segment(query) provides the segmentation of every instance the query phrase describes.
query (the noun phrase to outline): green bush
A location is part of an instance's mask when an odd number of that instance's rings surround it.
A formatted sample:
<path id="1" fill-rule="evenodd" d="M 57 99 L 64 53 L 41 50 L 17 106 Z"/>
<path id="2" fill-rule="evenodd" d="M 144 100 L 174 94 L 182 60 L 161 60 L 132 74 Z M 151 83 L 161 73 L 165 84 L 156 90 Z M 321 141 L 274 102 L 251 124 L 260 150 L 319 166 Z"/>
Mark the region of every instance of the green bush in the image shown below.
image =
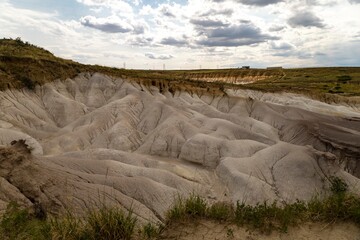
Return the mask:
<path id="1" fill-rule="evenodd" d="M 2 216 L 0 224 L 0 233 L 1 239 L 8 240 L 18 240 L 22 239 L 31 240 L 36 240 L 49 239 L 50 235 L 50 226 L 47 221 L 37 219 L 26 209 L 22 209 L 15 203 L 10 203 L 7 208 L 5 214 Z"/>
<path id="2" fill-rule="evenodd" d="M 62 218 L 51 218 L 50 221 L 52 239 L 55 240 L 76 240 L 85 239 L 84 228 L 84 223 L 81 219 L 76 217 L 69 213 L 64 217 Z"/>
<path id="3" fill-rule="evenodd" d="M 231 203 L 221 202 L 217 202 L 210 206 L 207 210 L 206 216 L 212 219 L 219 221 L 225 221 L 230 220 L 233 218 L 234 212 L 234 208 L 232 204 Z"/>
<path id="4" fill-rule="evenodd" d="M 131 239 L 132 235 L 134 234 L 134 230 L 136 225 L 137 219 L 133 214 L 132 210 L 126 213 L 120 209 L 116 208 L 110 209 L 105 207 L 97 211 L 93 211 L 89 213 L 86 219 L 85 234 L 89 239 L 100 240 L 106 240 Z"/>
<path id="5" fill-rule="evenodd" d="M 25 87 L 31 90 L 34 90 L 35 89 L 35 85 L 36 85 L 34 81 L 28 77 L 26 76 L 21 75 L 17 75 L 17 80 L 19 80 L 22 84 Z"/>
<path id="6" fill-rule="evenodd" d="M 193 217 L 204 217 L 206 213 L 207 205 L 206 200 L 201 197 L 197 195 L 193 194 L 185 201 L 185 210 L 187 215 Z"/>
<path id="7" fill-rule="evenodd" d="M 331 185 L 330 191 L 331 190 L 333 194 L 339 194 L 347 192 L 348 188 L 348 184 L 341 179 L 342 178 L 336 177 L 331 177 L 329 178 Z"/>
<path id="8" fill-rule="evenodd" d="M 167 217 L 170 221 L 172 220 L 176 220 L 183 219 L 191 217 L 193 218 L 198 217 L 203 217 L 206 215 L 207 205 L 206 200 L 197 195 L 193 194 L 191 194 L 188 198 L 184 200 L 182 197 L 178 196 L 177 200 L 176 200 L 174 205 L 168 212 Z"/>
<path id="9" fill-rule="evenodd" d="M 360 225 L 360 197 L 348 193 L 348 185 L 341 179 L 337 177 L 329 177 L 331 195 L 323 199 L 316 197 L 308 202 L 297 201 L 290 204 L 274 202 L 270 204 L 266 202 L 253 206 L 238 202 L 235 207 L 230 203 L 220 202 L 209 205 L 204 198 L 194 194 L 185 199 L 179 196 L 176 200 L 174 205 L 168 212 L 165 226 L 148 223 L 139 230 L 137 236 L 146 239 L 157 239 L 165 228 L 179 222 L 186 222 L 204 218 L 209 220 L 222 221 L 256 229 L 266 233 L 276 230 L 287 232 L 289 226 L 295 226 L 303 222 L 314 222 L 319 221 L 324 222 L 347 221 Z M 9 240 L 21 239 L 40 240 L 44 239 L 63 240 L 101 240 L 130 239 L 136 235 L 135 231 L 137 219 L 131 210 L 127 213 L 120 209 L 103 207 L 98 210 L 89 211 L 87 215 L 81 218 L 69 214 L 63 218 L 43 219 L 47 215 L 39 214 L 33 214 L 13 203 L 8 207 L 0 222 L 0 239 Z M 229 229 L 228 237 L 232 235 Z"/>
<path id="10" fill-rule="evenodd" d="M 155 225 L 151 223 L 147 223 L 149 224 L 144 225 L 141 231 L 140 232 L 143 239 L 157 239 L 159 236 L 164 227 L 163 225 L 159 224 L 160 225 Z"/>

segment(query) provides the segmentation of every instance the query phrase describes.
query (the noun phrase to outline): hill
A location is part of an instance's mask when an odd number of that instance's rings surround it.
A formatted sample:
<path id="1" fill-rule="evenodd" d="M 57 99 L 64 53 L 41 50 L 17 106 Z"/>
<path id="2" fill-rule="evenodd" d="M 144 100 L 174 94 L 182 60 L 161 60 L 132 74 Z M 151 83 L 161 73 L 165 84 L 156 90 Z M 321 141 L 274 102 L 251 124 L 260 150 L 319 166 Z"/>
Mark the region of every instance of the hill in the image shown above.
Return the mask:
<path id="1" fill-rule="evenodd" d="M 19 40 L 3 40 L 1 67 L 4 91 L 0 91 L 0 213 L 6 212 L 0 219 L 0 239 L 28 239 L 23 234 L 34 231 L 44 236 L 31 239 L 102 239 L 112 239 L 106 235 L 110 233 L 114 239 L 130 238 L 136 222 L 149 234 L 163 230 L 160 237 L 177 239 L 239 237 L 244 229 L 236 229 L 235 225 L 267 231 L 292 231 L 296 235 L 307 231 L 291 227 L 308 222 L 351 222 L 351 224 L 336 225 L 335 238 L 347 231 L 358 232 L 360 216 L 359 206 L 360 180 L 360 105 L 353 101 L 357 93 L 326 93 L 311 84 L 301 84 L 301 90 L 292 87 L 322 75 L 314 84 L 332 83 L 341 87 L 357 82 L 356 68 L 306 69 L 309 77 L 303 76 L 301 70 L 271 69 L 239 69 L 183 71 L 151 71 L 129 70 L 79 64 L 70 60 L 60 59 L 45 50 Z M 306 91 L 317 96 L 325 96 L 329 102 L 339 98 L 343 104 L 332 104 L 312 99 L 301 94 L 290 93 Z M 30 214 L 14 206 L 13 202 L 29 210 Z M 292 235 L 280 235 L 274 237 L 292 239 Z M 262 235 L 252 235 L 248 238 L 261 239 Z M 315 224 L 316 229 L 323 229 L 323 225 Z M 124 226 L 126 238 L 115 234 L 123 234 Z M 267 87 L 266 91 L 253 90 Z M 70 211 L 71 219 L 65 219 Z"/>
<path id="2" fill-rule="evenodd" d="M 286 69 L 279 68 L 271 69 L 256 69 L 182 70 L 159 71 L 155 70 L 133 70 L 112 68 L 96 65 L 85 65 L 69 60 L 61 59 L 44 49 L 23 41 L 19 39 L 0 39 L 0 89 L 27 87 L 31 89 L 37 84 L 41 85 L 58 79 L 72 78 L 82 72 L 97 72 L 117 77 L 127 78 L 139 83 L 170 89 L 171 92 L 180 89 L 186 89 L 192 91 L 212 91 L 217 92 L 226 89 L 249 89 L 270 92 L 285 92 L 302 93 L 324 101 L 340 101 L 344 100 L 343 96 L 350 97 L 360 97 L 360 68 L 352 67 L 312 68 Z"/>

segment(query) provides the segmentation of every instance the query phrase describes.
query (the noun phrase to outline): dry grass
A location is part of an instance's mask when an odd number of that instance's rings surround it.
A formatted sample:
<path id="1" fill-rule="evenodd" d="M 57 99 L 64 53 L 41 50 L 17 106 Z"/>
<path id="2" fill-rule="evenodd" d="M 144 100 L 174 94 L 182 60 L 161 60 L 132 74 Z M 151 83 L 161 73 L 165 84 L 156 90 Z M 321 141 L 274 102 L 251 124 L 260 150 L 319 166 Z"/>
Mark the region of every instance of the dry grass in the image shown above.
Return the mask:
<path id="1" fill-rule="evenodd" d="M 287 92 L 302 93 L 326 102 L 337 102 L 348 101 L 349 97 L 360 96 L 360 68 L 343 67 L 333 68 L 275 69 L 225 69 L 215 70 L 211 69 L 182 71 L 178 70 L 169 71 L 137 70 L 118 69 L 96 65 L 85 65 L 69 60 L 58 58 L 48 51 L 17 39 L 0 39 L 0 91 L 9 88 L 19 88 L 26 87 L 32 89 L 38 84 L 43 84 L 58 79 L 72 78 L 81 72 L 98 72 L 116 77 L 126 78 L 143 84 L 157 86 L 162 91 L 166 90 L 172 92 L 179 90 L 185 90 L 197 93 L 224 94 L 225 89 L 243 88 L 269 92 Z M 246 85 L 232 84 L 237 81 L 247 81 L 251 79 L 261 79 Z"/>
<path id="2" fill-rule="evenodd" d="M 208 204 L 206 200 L 195 194 L 186 199 L 179 197 L 173 206 L 169 211 L 164 225 L 155 225 L 150 223 L 144 226 L 139 226 L 135 232 L 137 219 L 131 211 L 125 212 L 118 208 L 110 208 L 104 207 L 97 210 L 91 210 L 85 217 L 80 219 L 70 214 L 61 218 L 44 219 L 14 204 L 10 204 L 5 214 L 0 220 L 0 235 L 1 239 L 68 239 L 72 240 L 91 239 L 155 239 L 162 236 L 164 230 L 171 229 L 180 224 L 205 220 L 212 220 L 221 223 L 233 224 L 266 233 L 273 231 L 287 232 L 288 228 L 307 222 L 320 222 L 324 223 L 343 222 L 353 223 L 360 227 L 360 198 L 347 192 L 347 185 L 340 178 L 331 178 L 331 195 L 324 199 L 315 198 L 308 202 L 298 201 L 292 204 L 262 203 L 252 206 L 241 203 L 235 205 L 223 203 Z"/>

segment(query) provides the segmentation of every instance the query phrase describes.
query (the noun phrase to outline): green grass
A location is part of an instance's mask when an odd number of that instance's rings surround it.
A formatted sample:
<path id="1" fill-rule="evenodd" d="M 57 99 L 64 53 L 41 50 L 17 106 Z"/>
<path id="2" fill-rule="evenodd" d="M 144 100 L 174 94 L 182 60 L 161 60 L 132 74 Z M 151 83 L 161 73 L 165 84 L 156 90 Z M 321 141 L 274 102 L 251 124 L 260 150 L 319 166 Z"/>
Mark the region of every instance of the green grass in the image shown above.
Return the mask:
<path id="1" fill-rule="evenodd" d="M 131 210 L 126 213 L 122 210 L 118 208 L 108 208 L 104 207 L 98 210 L 90 210 L 84 218 L 79 218 L 69 214 L 63 217 L 54 217 L 47 219 L 39 219 L 33 214 L 26 209 L 21 209 L 18 205 L 11 203 L 8 207 L 6 213 L 2 216 L 0 224 L 0 239 L 9 240 L 29 239 L 38 240 L 46 240 L 50 239 L 59 240 L 115 240 L 122 239 L 127 240 L 132 238 L 134 234 L 137 221 Z M 149 230 L 146 231 L 149 235 Z"/>
<path id="2" fill-rule="evenodd" d="M 289 204 L 280 204 L 276 202 L 270 203 L 266 202 L 257 204 L 253 206 L 238 202 L 235 207 L 232 204 L 219 202 L 213 204 L 209 204 L 199 196 L 192 194 L 189 198 L 185 199 L 179 197 L 172 208 L 168 211 L 167 222 L 168 225 L 174 224 L 175 225 L 179 222 L 183 222 L 206 219 L 222 222 L 227 222 L 254 229 L 267 233 L 275 230 L 283 232 L 287 232 L 288 228 L 292 226 L 296 226 L 304 222 L 351 222 L 357 224 L 360 228 L 360 198 L 347 192 L 348 188 L 347 184 L 341 179 L 337 177 L 330 177 L 331 189 L 330 187 L 331 195 L 325 199 L 321 199 L 316 197 L 308 202 L 299 201 Z"/>
<path id="3" fill-rule="evenodd" d="M 149 223 L 145 225 L 139 231 L 140 235 L 140 238 L 148 240 L 155 239 L 157 239 L 160 235 L 164 229 L 164 225 L 160 224 L 154 225 L 156 224 Z"/>
<path id="4" fill-rule="evenodd" d="M 7 240 L 41 240 L 45 240 L 49 239 L 50 225 L 48 222 L 37 218 L 26 209 L 22 209 L 15 203 L 10 203 L 7 208 L 6 213 L 2 216 L 0 224 L 0 239 Z"/>
<path id="5" fill-rule="evenodd" d="M 217 221 L 234 223 L 240 226 L 258 230 L 265 233 L 269 233 L 274 230 L 283 232 L 287 232 L 289 227 L 298 225 L 304 222 L 325 222 L 329 223 L 334 222 L 352 222 L 360 226 L 360 201 L 357 197 L 349 195 L 345 195 L 341 198 L 338 194 L 325 199 L 314 199 L 306 203 L 300 201 L 290 204 L 281 205 L 276 203 L 269 204 L 265 202 L 254 206 L 247 205 L 242 203 L 237 203 L 236 208 L 228 207 L 227 209 L 222 206 L 219 210 L 217 206 L 211 205 L 207 207 L 208 213 L 204 218 Z M 176 225 L 176 221 L 183 221 L 190 219 L 194 219 L 194 215 L 186 215 L 185 215 L 178 218 L 177 220 L 173 219 L 169 222 Z M 217 212 L 222 212 L 223 214 L 210 215 L 210 209 Z"/>
<path id="6" fill-rule="evenodd" d="M 299 201 L 289 204 L 270 203 L 266 202 L 253 206 L 238 202 L 235 206 L 229 203 L 219 202 L 210 205 L 204 198 L 192 193 L 188 198 L 178 197 L 174 205 L 168 212 L 164 225 L 157 225 L 149 223 L 142 226 L 137 225 L 137 219 L 131 211 L 125 212 L 121 209 L 104 207 L 97 210 L 90 210 L 84 218 L 78 218 L 69 214 L 63 217 L 51 217 L 47 219 L 38 218 L 33 214 L 15 204 L 9 204 L 7 211 L 2 217 L 0 223 L 0 237 L 5 240 L 28 239 L 84 240 L 107 239 L 156 239 L 162 236 L 164 230 L 176 226 L 180 223 L 195 223 L 202 220 L 212 220 L 221 223 L 229 223 L 266 233 L 273 231 L 287 232 L 289 227 L 298 225 L 305 222 L 321 222 L 325 223 L 344 222 L 351 222 L 360 227 L 360 198 L 349 193 L 347 184 L 338 177 L 330 178 L 331 186 L 331 194 L 326 199 L 314 198 L 308 202 Z"/>
<path id="7" fill-rule="evenodd" d="M 161 71 L 157 70 L 141 70 L 121 69 L 95 65 L 85 65 L 69 60 L 58 58 L 48 51 L 44 49 L 18 39 L 0 39 L 0 90 L 25 87 L 32 89 L 36 86 L 58 79 L 72 78 L 81 72 L 98 72 L 112 76 L 124 78 L 146 85 L 151 85 L 159 87 L 160 91 L 167 90 L 173 93 L 177 90 L 185 90 L 197 93 L 208 92 L 214 94 L 223 94 L 224 89 L 250 89 L 268 92 L 288 92 L 301 93 L 325 102 L 339 102 L 344 100 L 349 101 L 349 97 L 360 96 L 360 67 L 303 68 L 299 69 L 226 69 L 178 70 Z M 204 79 L 233 78 L 251 78 L 254 77 L 261 77 L 265 79 L 246 85 L 237 85 L 220 81 L 208 83 Z"/>

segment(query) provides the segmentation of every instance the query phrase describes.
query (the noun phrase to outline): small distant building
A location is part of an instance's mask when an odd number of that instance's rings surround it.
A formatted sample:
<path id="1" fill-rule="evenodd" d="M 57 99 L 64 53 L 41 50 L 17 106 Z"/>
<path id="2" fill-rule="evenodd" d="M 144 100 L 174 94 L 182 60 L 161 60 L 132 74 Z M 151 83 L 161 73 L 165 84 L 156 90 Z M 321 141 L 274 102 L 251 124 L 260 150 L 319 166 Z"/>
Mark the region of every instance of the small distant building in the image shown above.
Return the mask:
<path id="1" fill-rule="evenodd" d="M 250 66 L 242 66 L 242 69 L 250 69 Z"/>
<path id="2" fill-rule="evenodd" d="M 267 67 L 268 70 L 279 70 L 284 68 L 281 66 L 276 66 L 274 67 Z"/>

